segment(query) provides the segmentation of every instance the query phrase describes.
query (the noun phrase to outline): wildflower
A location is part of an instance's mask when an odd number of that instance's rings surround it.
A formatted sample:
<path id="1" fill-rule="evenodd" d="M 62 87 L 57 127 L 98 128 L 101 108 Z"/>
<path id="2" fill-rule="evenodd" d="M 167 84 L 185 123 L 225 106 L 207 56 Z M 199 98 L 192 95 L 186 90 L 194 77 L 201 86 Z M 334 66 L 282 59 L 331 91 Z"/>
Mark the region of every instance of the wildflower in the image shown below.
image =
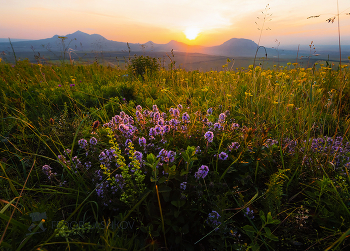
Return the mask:
<path id="1" fill-rule="evenodd" d="M 211 115 L 213 111 L 213 109 L 212 108 L 208 108 L 207 113 L 209 115 Z"/>
<path id="2" fill-rule="evenodd" d="M 198 154 L 201 153 L 200 146 L 197 146 L 196 148 L 196 152 L 194 153 Z"/>
<path id="3" fill-rule="evenodd" d="M 145 147 L 146 145 L 146 139 L 144 137 L 140 137 L 142 138 L 139 138 L 139 143 L 140 147 Z"/>
<path id="4" fill-rule="evenodd" d="M 247 207 L 246 209 L 246 213 L 245 211 L 244 216 L 249 217 L 247 218 L 253 219 L 254 217 L 253 213 L 254 215 L 254 211 L 252 209 L 251 211 L 249 207 Z"/>
<path id="5" fill-rule="evenodd" d="M 87 140 L 83 139 L 80 139 L 78 142 L 79 146 L 84 149 L 85 147 L 86 149 L 87 144 Z"/>
<path id="6" fill-rule="evenodd" d="M 218 122 L 222 124 L 223 123 L 224 123 L 226 118 L 226 114 L 225 113 L 221 113 L 219 116 L 219 118 Z"/>
<path id="7" fill-rule="evenodd" d="M 61 87 L 61 85 L 58 85 L 58 87 Z"/>
<path id="8" fill-rule="evenodd" d="M 204 134 L 205 140 L 206 138 L 208 142 L 212 142 L 213 140 L 214 135 L 213 132 L 209 131 L 205 133 L 205 136 Z"/>
<path id="9" fill-rule="evenodd" d="M 209 170 L 208 166 L 204 165 L 202 165 L 195 174 L 195 178 L 197 179 L 202 178 L 204 179 L 207 175 L 209 171 Z"/>
<path id="10" fill-rule="evenodd" d="M 212 212 L 208 214 L 208 218 L 206 222 L 208 224 L 215 227 L 219 226 L 222 223 L 218 221 L 221 216 L 215 211 L 212 211 Z M 218 230 L 217 228 L 216 230 Z"/>
<path id="11" fill-rule="evenodd" d="M 239 128 L 240 127 L 239 124 L 235 123 L 234 122 L 231 126 L 231 129 L 234 130 Z"/>
<path id="12" fill-rule="evenodd" d="M 48 178 L 48 179 L 52 180 L 50 179 L 54 177 L 58 174 L 56 173 L 52 173 L 51 169 L 52 171 L 52 168 L 48 165 L 44 165 L 42 168 L 42 170 L 44 173 Z"/>
<path id="13" fill-rule="evenodd" d="M 96 145 L 97 143 L 97 139 L 94 137 L 92 137 L 89 142 L 90 142 L 91 145 Z"/>
<path id="14" fill-rule="evenodd" d="M 272 146 L 279 143 L 278 142 L 278 141 L 270 139 L 267 139 L 265 145 L 268 147 Z"/>
<path id="15" fill-rule="evenodd" d="M 214 125 L 214 129 L 217 130 L 222 130 L 223 128 L 220 123 L 215 123 Z"/>
<path id="16" fill-rule="evenodd" d="M 149 136 L 153 136 L 153 137 L 157 135 L 155 128 L 152 127 L 151 129 L 150 127 Z"/>
<path id="17" fill-rule="evenodd" d="M 186 190 L 186 188 L 187 182 L 182 182 L 180 185 L 180 189 L 185 190 Z"/>
<path id="18" fill-rule="evenodd" d="M 70 149 L 66 149 L 65 151 L 64 149 L 64 153 L 67 157 L 67 155 L 70 155 L 71 151 Z"/>
<path id="19" fill-rule="evenodd" d="M 228 146 L 230 152 L 233 150 L 238 150 L 238 149 L 240 146 L 241 145 L 237 142 L 232 142 L 231 145 Z"/>
<path id="20" fill-rule="evenodd" d="M 90 162 L 85 162 L 84 164 L 88 170 L 91 166 L 91 162 L 89 161 Z"/>
<path id="21" fill-rule="evenodd" d="M 178 110 L 182 110 L 183 108 L 184 107 L 180 104 L 177 106 Z"/>
<path id="22" fill-rule="evenodd" d="M 221 152 L 219 155 L 219 159 L 222 160 L 227 160 L 228 156 L 225 152 Z"/>
<path id="23" fill-rule="evenodd" d="M 174 162 L 176 154 L 176 152 L 170 150 L 169 152 L 168 150 L 167 157 L 169 161 L 170 162 Z"/>
<path id="24" fill-rule="evenodd" d="M 182 116 L 182 119 L 184 123 L 189 123 L 190 117 L 186 111 Z"/>
<path id="25" fill-rule="evenodd" d="M 127 147 L 129 143 L 129 142 L 133 142 L 129 139 L 128 138 L 125 142 L 125 147 Z"/>
<path id="26" fill-rule="evenodd" d="M 158 112 L 159 111 L 157 105 L 153 105 L 152 109 L 153 107 L 153 112 Z"/>
<path id="27" fill-rule="evenodd" d="M 138 110 L 136 112 L 137 121 L 142 121 L 143 120 L 143 116 L 141 112 Z"/>
<path id="28" fill-rule="evenodd" d="M 76 85 L 74 84 L 70 84 L 71 87 L 74 87 Z"/>
<path id="29" fill-rule="evenodd" d="M 139 163 L 142 163 L 143 154 L 141 152 L 137 151 L 135 151 L 134 155 L 137 161 L 138 159 Z"/>
<path id="30" fill-rule="evenodd" d="M 142 107 L 139 105 L 137 105 L 136 108 L 137 111 L 141 112 L 142 111 Z"/>

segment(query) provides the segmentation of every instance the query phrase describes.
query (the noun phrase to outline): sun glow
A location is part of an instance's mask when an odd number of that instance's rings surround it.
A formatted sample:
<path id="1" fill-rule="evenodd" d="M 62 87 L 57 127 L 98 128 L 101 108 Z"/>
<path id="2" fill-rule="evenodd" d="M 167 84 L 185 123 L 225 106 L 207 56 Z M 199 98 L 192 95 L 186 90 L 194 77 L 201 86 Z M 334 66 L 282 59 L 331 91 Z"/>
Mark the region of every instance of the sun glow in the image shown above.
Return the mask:
<path id="1" fill-rule="evenodd" d="M 184 32 L 185 36 L 186 34 L 187 39 L 191 40 L 195 39 L 198 35 L 200 31 L 200 29 L 196 27 L 188 27 Z"/>

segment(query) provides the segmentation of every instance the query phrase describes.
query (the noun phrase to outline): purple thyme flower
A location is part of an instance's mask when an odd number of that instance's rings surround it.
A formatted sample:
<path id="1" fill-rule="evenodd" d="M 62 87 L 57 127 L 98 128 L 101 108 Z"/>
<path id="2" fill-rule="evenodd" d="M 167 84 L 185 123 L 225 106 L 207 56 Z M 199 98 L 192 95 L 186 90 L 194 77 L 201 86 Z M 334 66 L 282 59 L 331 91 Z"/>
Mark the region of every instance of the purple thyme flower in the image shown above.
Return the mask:
<path id="1" fill-rule="evenodd" d="M 201 152 L 200 146 L 197 146 L 196 149 L 196 154 L 202 153 Z"/>
<path id="2" fill-rule="evenodd" d="M 129 139 L 128 138 L 125 142 L 125 147 L 128 147 L 129 142 L 133 142 Z"/>
<path id="3" fill-rule="evenodd" d="M 92 137 L 89 142 L 91 143 L 89 144 L 96 145 L 97 143 L 97 139 L 94 137 Z"/>
<path id="4" fill-rule="evenodd" d="M 218 121 L 220 124 L 224 123 L 226 118 L 226 114 L 225 113 L 221 113 L 219 116 L 219 120 Z"/>
<path id="5" fill-rule="evenodd" d="M 249 207 L 247 207 L 246 209 L 246 213 L 245 211 L 244 216 L 249 217 L 247 218 L 253 219 L 254 217 L 253 213 L 254 215 L 254 211 L 252 209 L 251 211 Z"/>
<path id="6" fill-rule="evenodd" d="M 140 137 L 142 138 L 139 138 L 139 143 L 140 147 L 145 147 L 146 145 L 146 139 L 144 137 Z"/>
<path id="7" fill-rule="evenodd" d="M 241 145 L 237 142 L 232 142 L 231 145 L 228 146 L 229 151 L 231 152 L 233 150 L 238 150 L 238 149 L 240 146 Z"/>
<path id="8" fill-rule="evenodd" d="M 235 123 L 234 122 L 231 126 L 231 129 L 234 130 L 240 127 L 239 124 Z"/>
<path id="9" fill-rule="evenodd" d="M 48 165 L 44 165 L 42 168 L 42 170 L 47 177 L 47 178 L 51 180 L 51 178 L 55 177 L 57 174 L 58 173 L 52 173 L 51 169 L 52 171 L 52 168 Z"/>
<path id="10" fill-rule="evenodd" d="M 211 115 L 213 111 L 213 109 L 212 108 L 208 108 L 207 113 L 209 115 Z"/>
<path id="11" fill-rule="evenodd" d="M 138 160 L 141 165 L 143 161 L 142 162 L 143 154 L 141 152 L 137 151 L 136 150 L 134 154 L 136 159 L 137 160 Z"/>
<path id="12" fill-rule="evenodd" d="M 272 146 L 279 143 L 278 142 L 278 141 L 270 139 L 267 139 L 265 143 L 266 147 L 268 147 Z"/>
<path id="13" fill-rule="evenodd" d="M 184 123 L 189 123 L 190 117 L 186 111 L 182 116 L 182 119 Z"/>
<path id="14" fill-rule="evenodd" d="M 206 138 L 208 142 L 212 142 L 213 140 L 214 135 L 213 132 L 209 131 L 205 133 L 205 136 L 204 134 L 205 140 Z"/>
<path id="15" fill-rule="evenodd" d="M 159 111 L 157 105 L 153 105 L 152 109 L 153 107 L 153 112 L 158 112 Z"/>
<path id="16" fill-rule="evenodd" d="M 83 139 L 80 139 L 78 142 L 79 146 L 84 149 L 85 147 L 86 149 L 87 144 L 87 140 Z"/>
<path id="17" fill-rule="evenodd" d="M 67 157 L 67 155 L 70 155 L 71 151 L 70 149 L 66 149 L 65 151 L 64 149 L 64 153 Z"/>
<path id="18" fill-rule="evenodd" d="M 219 159 L 222 160 L 227 160 L 228 156 L 225 152 L 221 152 L 219 155 Z"/>
<path id="19" fill-rule="evenodd" d="M 141 112 L 142 111 L 142 107 L 139 105 L 137 105 L 136 108 L 137 111 Z"/>
<path id="20" fill-rule="evenodd" d="M 221 124 L 219 123 L 215 123 L 214 126 L 214 130 L 222 130 L 223 128 Z"/>
<path id="21" fill-rule="evenodd" d="M 204 165 L 202 165 L 195 174 L 195 178 L 200 179 L 198 178 L 202 178 L 204 179 L 207 175 L 209 171 L 209 170 L 208 166 Z"/>
<path id="22" fill-rule="evenodd" d="M 208 214 L 207 224 L 212 225 L 210 226 L 216 227 L 220 225 L 221 223 L 222 222 L 218 221 L 220 217 L 220 216 L 216 211 L 212 211 L 212 212 Z M 218 230 L 217 228 L 216 231 Z"/>
<path id="23" fill-rule="evenodd" d="M 186 190 L 186 188 L 187 182 L 183 182 L 181 183 L 180 184 L 180 189 L 185 190 Z"/>
<path id="24" fill-rule="evenodd" d="M 183 108 L 184 107 L 180 104 L 177 106 L 178 110 L 182 110 Z"/>

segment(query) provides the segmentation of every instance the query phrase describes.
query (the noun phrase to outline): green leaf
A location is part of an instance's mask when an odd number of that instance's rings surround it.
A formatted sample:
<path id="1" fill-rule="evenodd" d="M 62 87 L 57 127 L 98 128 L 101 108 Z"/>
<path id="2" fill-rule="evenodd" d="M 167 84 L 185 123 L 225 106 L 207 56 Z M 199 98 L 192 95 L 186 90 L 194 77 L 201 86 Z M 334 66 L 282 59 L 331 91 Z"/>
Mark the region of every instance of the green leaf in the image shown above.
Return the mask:
<path id="1" fill-rule="evenodd" d="M 167 181 L 167 177 L 164 176 L 162 177 L 158 180 L 159 184 L 163 183 Z"/>
<path id="2" fill-rule="evenodd" d="M 271 234 L 272 234 L 270 229 L 268 227 L 264 227 L 265 232 L 267 237 L 271 236 Z"/>
<path id="3" fill-rule="evenodd" d="M 157 182 L 158 180 L 159 179 L 155 179 L 152 177 L 150 177 L 150 181 L 153 182 Z"/>
<path id="4" fill-rule="evenodd" d="M 266 222 L 266 218 L 263 211 L 261 211 L 260 210 L 259 215 L 261 219 L 263 224 L 267 223 Z"/>
<path id="5" fill-rule="evenodd" d="M 256 231 L 253 226 L 247 225 L 243 227 L 243 229 L 246 233 L 251 232 L 251 233 L 255 233 Z"/>
<path id="6" fill-rule="evenodd" d="M 267 215 L 267 224 L 273 224 L 272 221 L 273 223 L 273 219 L 270 211 Z"/>
<path id="7" fill-rule="evenodd" d="M 189 173 L 188 171 L 184 170 L 179 174 L 182 176 L 183 176 Z"/>
<path id="8" fill-rule="evenodd" d="M 164 185 L 165 184 L 161 185 L 160 185 L 158 189 L 158 192 L 161 193 L 168 192 L 172 191 L 172 188 Z"/>
<path id="9" fill-rule="evenodd" d="M 259 251 L 260 250 L 260 246 L 256 243 L 252 243 L 254 244 L 251 244 L 251 247 L 252 251 Z"/>
<path id="10" fill-rule="evenodd" d="M 183 200 L 179 200 L 177 201 L 171 201 L 171 204 L 177 207 L 178 208 L 182 207 L 182 206 L 187 202 Z"/>
<path id="11" fill-rule="evenodd" d="M 269 234 L 271 235 L 267 235 L 266 233 L 266 237 L 274 241 L 278 241 L 278 237 L 271 233 Z"/>

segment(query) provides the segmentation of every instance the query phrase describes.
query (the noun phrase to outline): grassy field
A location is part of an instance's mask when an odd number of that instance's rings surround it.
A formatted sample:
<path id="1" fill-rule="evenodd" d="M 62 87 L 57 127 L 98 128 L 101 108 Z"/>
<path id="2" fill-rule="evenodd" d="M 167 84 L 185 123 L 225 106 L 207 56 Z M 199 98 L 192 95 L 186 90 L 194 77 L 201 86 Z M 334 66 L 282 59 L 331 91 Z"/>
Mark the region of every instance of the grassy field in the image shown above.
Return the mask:
<path id="1" fill-rule="evenodd" d="M 285 62 L 285 66 L 251 66 L 233 70 L 229 61 L 218 71 L 187 71 L 167 64 L 152 71 L 141 64 L 141 75 L 135 74 L 137 69 L 106 66 L 97 62 L 90 64 L 71 64 L 31 63 L 25 59 L 14 63 L 0 62 L 0 101 L 1 113 L 0 136 L 0 250 L 340 250 L 348 250 L 350 229 L 350 145 L 349 141 L 350 109 L 349 67 L 343 63 L 341 70 L 327 61 L 307 68 L 295 63 Z"/>

